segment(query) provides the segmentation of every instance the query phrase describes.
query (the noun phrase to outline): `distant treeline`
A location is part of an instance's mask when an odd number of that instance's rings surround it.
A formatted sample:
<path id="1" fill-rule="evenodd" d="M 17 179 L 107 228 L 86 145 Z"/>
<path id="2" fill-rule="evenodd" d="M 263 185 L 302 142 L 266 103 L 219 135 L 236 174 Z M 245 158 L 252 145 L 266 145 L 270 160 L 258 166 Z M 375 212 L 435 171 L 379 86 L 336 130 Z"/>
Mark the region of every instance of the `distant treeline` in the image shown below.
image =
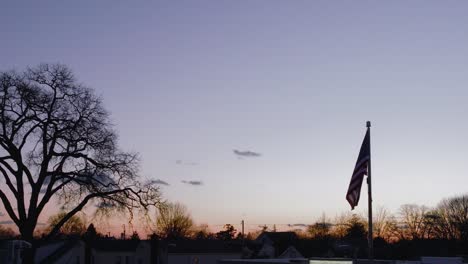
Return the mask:
<path id="1" fill-rule="evenodd" d="M 468 194 L 443 199 L 436 207 L 431 208 L 423 205 L 409 204 L 402 205 L 397 213 L 391 213 L 385 208 L 376 208 L 373 221 L 373 228 L 375 256 L 382 259 L 407 259 L 416 258 L 422 255 L 443 256 L 468 255 Z M 324 215 L 314 223 L 303 229 L 289 230 L 296 233 L 297 240 L 292 243 L 307 257 L 343 256 L 348 257 L 365 257 L 367 253 L 367 243 L 368 225 L 366 216 L 348 213 L 331 220 Z M 155 224 L 151 227 L 153 231 L 147 238 L 152 239 L 179 240 L 183 239 L 198 240 L 215 240 L 237 242 L 242 241 L 249 243 L 255 240 L 258 235 L 264 232 L 276 232 L 276 227 L 260 226 L 258 230 L 244 234 L 237 230 L 230 224 L 226 224 L 223 230 L 216 232 L 211 232 L 207 224 L 196 225 L 184 205 L 168 203 L 160 211 Z M 59 237 L 65 238 L 71 236 L 105 238 L 106 236 L 99 233 L 92 224 L 86 229 L 83 221 L 75 216 L 62 227 Z M 10 238 L 18 236 L 10 229 L 0 228 L 0 238 Z M 139 235 L 135 232 L 119 238 L 124 239 L 140 239 Z M 49 225 L 53 226 L 56 221 L 62 218 L 59 214 L 49 219 Z"/>

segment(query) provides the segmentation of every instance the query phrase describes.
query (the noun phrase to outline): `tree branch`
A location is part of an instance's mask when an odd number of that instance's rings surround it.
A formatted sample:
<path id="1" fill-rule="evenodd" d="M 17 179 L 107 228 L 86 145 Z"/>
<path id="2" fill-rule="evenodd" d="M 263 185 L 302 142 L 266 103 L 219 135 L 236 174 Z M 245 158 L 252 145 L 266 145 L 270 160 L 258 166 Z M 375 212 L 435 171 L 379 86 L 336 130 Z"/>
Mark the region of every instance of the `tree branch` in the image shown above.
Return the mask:
<path id="1" fill-rule="evenodd" d="M 20 224 L 20 222 L 13 209 L 10 202 L 5 194 L 1 189 L 0 191 L 0 199 L 2 200 L 4 207 L 7 212 L 9 216 L 15 223 L 18 227 Z"/>
<path id="2" fill-rule="evenodd" d="M 15 196 L 17 198 L 18 193 L 17 192 L 16 188 L 13 185 L 10 178 L 9 177 L 7 171 L 5 171 L 5 169 L 0 166 L 0 170 L 4 177 L 7 185 Z"/>
<path id="3" fill-rule="evenodd" d="M 85 205 L 92 199 L 98 197 L 104 197 L 110 195 L 116 194 L 129 191 L 129 189 L 122 189 L 120 190 L 115 190 L 107 192 L 100 193 L 96 193 L 88 194 L 74 209 L 67 213 L 65 217 L 60 220 L 53 228 L 46 237 L 46 240 L 52 237 L 57 234 L 61 227 L 74 215 L 78 212 L 82 210 Z"/>

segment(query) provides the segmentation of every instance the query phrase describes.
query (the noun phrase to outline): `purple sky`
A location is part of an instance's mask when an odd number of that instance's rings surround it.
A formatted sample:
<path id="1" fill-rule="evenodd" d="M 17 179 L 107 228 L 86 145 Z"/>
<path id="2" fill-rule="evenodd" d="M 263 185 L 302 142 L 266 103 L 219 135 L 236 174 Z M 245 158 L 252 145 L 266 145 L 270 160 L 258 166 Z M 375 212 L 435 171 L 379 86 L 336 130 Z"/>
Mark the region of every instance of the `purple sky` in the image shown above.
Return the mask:
<path id="1" fill-rule="evenodd" d="M 142 176 L 169 182 L 163 189 L 165 198 L 186 204 L 197 222 L 218 225 L 227 223 L 238 224 L 242 218 L 255 227 L 259 224 L 276 224 L 311 223 L 324 213 L 331 217 L 350 210 L 344 197 L 365 130 L 365 120 L 372 120 L 373 184 L 375 206 L 384 206 L 394 211 L 403 203 L 435 205 L 443 198 L 467 192 L 468 162 L 468 102 L 468 21 L 466 1 L 218 1 L 41 1 L 5 1 L 0 9 L 0 70 L 21 69 L 43 62 L 67 64 L 73 69 L 78 79 L 102 95 L 119 132 L 122 148 L 142 153 Z M 232 149 L 256 151 L 262 156 L 238 159 Z M 367 195 L 363 191 L 357 211 L 364 212 Z M 202 185 L 187 184 L 181 181 L 202 181 Z"/>

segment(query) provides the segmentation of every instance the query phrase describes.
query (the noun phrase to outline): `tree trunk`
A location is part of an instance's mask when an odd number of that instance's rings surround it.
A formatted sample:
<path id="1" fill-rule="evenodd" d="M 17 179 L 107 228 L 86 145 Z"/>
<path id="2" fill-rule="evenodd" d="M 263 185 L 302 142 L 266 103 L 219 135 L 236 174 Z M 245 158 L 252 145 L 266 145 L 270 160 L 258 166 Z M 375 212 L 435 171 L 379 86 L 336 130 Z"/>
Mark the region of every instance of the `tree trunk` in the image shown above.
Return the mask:
<path id="1" fill-rule="evenodd" d="M 33 246 L 29 249 L 24 251 L 23 258 L 23 264 L 30 264 L 34 263 L 35 253 L 36 255 L 37 246 L 36 241 L 27 241 Z"/>
<path id="2" fill-rule="evenodd" d="M 24 264 L 30 264 L 34 263 L 34 260 L 39 241 L 35 240 L 33 236 L 34 229 L 33 228 L 23 227 L 20 231 L 21 235 L 21 239 L 31 244 L 31 248 L 26 250 L 24 250 L 22 259 Z"/>

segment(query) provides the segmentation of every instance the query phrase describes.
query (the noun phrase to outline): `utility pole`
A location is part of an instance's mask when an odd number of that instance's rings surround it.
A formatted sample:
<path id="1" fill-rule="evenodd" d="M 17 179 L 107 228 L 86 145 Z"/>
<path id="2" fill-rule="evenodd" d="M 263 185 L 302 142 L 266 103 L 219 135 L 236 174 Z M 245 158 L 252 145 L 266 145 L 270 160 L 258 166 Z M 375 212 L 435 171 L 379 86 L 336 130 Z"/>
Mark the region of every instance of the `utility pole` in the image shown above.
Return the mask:
<path id="1" fill-rule="evenodd" d="M 244 220 L 241 221 L 242 229 L 242 245 L 244 248 L 245 244 L 245 240 L 244 225 Z"/>
<path id="2" fill-rule="evenodd" d="M 123 232 L 121 236 L 121 239 L 124 240 L 126 239 L 126 235 L 125 224 L 122 225 L 123 229 Z"/>
<path id="3" fill-rule="evenodd" d="M 368 230 L 369 228 L 368 235 L 368 250 L 369 250 L 368 254 L 368 258 L 369 260 L 373 260 L 374 256 L 373 239 L 373 233 L 372 212 L 372 200 L 371 169 L 371 151 L 370 136 L 370 132 L 371 122 L 369 121 L 368 120 L 366 125 L 369 133 L 369 151 L 368 172 L 367 180 L 368 188 Z"/>

